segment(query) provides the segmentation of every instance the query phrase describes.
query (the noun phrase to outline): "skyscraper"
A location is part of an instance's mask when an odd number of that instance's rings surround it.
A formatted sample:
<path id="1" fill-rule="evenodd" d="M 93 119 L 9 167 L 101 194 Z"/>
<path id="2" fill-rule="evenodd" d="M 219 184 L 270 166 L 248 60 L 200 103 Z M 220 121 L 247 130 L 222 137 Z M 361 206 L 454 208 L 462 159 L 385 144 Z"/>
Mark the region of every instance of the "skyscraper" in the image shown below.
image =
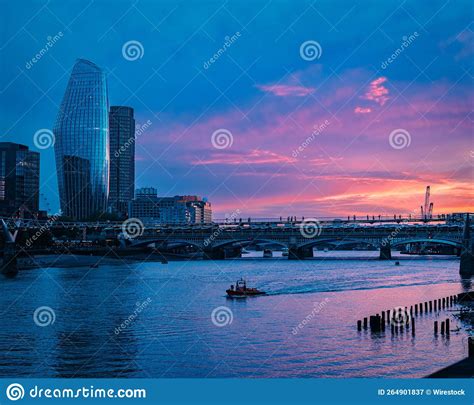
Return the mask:
<path id="1" fill-rule="evenodd" d="M 110 175 L 109 206 L 112 212 L 122 216 L 127 216 L 129 202 L 134 198 L 135 180 L 135 128 L 134 111 L 132 108 L 123 106 L 111 106 L 109 118 L 110 132 Z"/>
<path id="2" fill-rule="evenodd" d="M 98 66 L 91 62 L 83 59 L 78 59 L 73 68 L 58 114 L 54 131 L 56 139 L 55 146 L 56 162 L 61 208 L 63 215 L 80 220 L 106 212 L 109 187 L 109 147 L 108 138 L 109 128 L 107 83 L 105 74 Z"/>
<path id="3" fill-rule="evenodd" d="M 34 217 L 38 212 L 39 206 L 39 188 L 40 158 L 39 153 L 31 151 L 27 146 L 19 144 L 7 142 L 0 142 L 0 215 L 7 216 Z"/>

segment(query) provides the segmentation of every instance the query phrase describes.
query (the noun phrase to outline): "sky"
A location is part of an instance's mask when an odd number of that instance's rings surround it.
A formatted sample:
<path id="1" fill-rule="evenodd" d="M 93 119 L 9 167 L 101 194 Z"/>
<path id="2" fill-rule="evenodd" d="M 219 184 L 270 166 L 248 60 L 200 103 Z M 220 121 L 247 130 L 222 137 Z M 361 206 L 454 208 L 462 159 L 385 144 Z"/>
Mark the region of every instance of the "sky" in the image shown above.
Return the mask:
<path id="1" fill-rule="evenodd" d="M 210 200 L 216 218 L 238 213 L 244 217 L 383 215 L 419 213 L 426 185 L 430 185 L 435 214 L 473 210 L 473 62 L 474 58 L 473 3 L 469 1 L 246 1 L 34 1 L 14 2 L 1 0 L 0 140 L 22 143 L 41 153 L 41 208 L 57 213 L 59 206 L 53 146 L 35 143 L 35 134 L 52 130 L 74 61 L 79 57 L 93 61 L 107 72 L 110 105 L 133 106 L 138 128 L 136 143 L 136 187 L 155 186 L 161 195 L 200 195 Z"/>

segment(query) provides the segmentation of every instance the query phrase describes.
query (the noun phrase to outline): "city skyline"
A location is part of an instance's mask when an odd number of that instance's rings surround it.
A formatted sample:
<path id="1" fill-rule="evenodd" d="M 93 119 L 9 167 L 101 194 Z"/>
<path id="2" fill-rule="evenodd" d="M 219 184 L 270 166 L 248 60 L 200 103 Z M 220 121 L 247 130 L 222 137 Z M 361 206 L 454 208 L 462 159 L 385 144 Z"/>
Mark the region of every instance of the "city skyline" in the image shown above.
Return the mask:
<path id="1" fill-rule="evenodd" d="M 469 28 L 468 1 L 437 15 L 432 7 L 407 3 L 398 8 L 383 5 L 363 16 L 349 6 L 340 13 L 352 18 L 339 18 L 325 5 L 317 11 L 304 1 L 293 8 L 284 4 L 267 8 L 261 3 L 251 11 L 229 4 L 205 4 L 203 12 L 190 14 L 186 5 L 121 5 L 103 14 L 103 4 L 93 4 L 80 14 L 77 9 L 69 11 L 55 4 L 50 13 L 41 13 L 41 21 L 31 21 L 36 42 L 21 32 L 2 48 L 6 56 L 17 63 L 4 67 L 2 100 L 4 107 L 1 138 L 33 146 L 33 135 L 41 128 L 50 129 L 74 58 L 83 56 L 104 67 L 108 76 L 111 105 L 132 105 L 138 126 L 152 122 L 137 138 L 137 187 L 156 186 L 161 195 L 198 194 L 210 198 L 218 218 L 239 208 L 243 216 L 378 214 L 418 210 L 425 186 L 431 184 L 436 213 L 472 210 L 472 137 L 470 130 L 472 32 Z M 41 184 L 54 212 L 58 206 L 51 147 L 43 150 Z M 284 31 L 280 25 L 275 29 L 270 23 L 285 14 L 302 14 L 301 22 Z M 232 135 L 230 146 L 220 149 L 211 143 L 213 133 L 224 129 Z M 28 68 L 25 63 L 42 49 L 47 35 L 59 37 L 41 58 Z M 317 42 L 321 47 L 317 58 L 303 57 L 299 50 L 306 41 Z M 407 146 L 390 145 L 390 134 L 399 129 L 409 134 Z M 139 42 L 139 57 L 124 58 L 123 47 L 130 40 Z M 74 28 L 99 14 L 102 22 L 85 33 Z M 367 26 L 368 37 L 351 37 L 351 24 Z M 188 20 L 190 28 L 176 32 L 173 22 Z M 6 14 L 16 11 L 14 5 L 6 5 Z M 326 26 L 319 31 L 311 19 Z M 4 103 L 15 92 L 14 103 Z M 25 85 L 31 92 L 21 94 Z M 330 36 L 327 25 L 334 25 Z"/>

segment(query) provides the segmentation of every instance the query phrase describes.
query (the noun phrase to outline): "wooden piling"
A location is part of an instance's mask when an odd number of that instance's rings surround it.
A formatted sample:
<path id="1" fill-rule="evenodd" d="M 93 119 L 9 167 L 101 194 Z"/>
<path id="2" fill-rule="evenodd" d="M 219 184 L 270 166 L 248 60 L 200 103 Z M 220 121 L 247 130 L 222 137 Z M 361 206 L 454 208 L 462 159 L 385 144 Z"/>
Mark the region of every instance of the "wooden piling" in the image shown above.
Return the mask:
<path id="1" fill-rule="evenodd" d="M 429 302 L 429 310 L 431 313 L 433 309 L 433 305 L 431 304 L 433 304 L 431 300 Z"/>
<path id="2" fill-rule="evenodd" d="M 434 334 L 436 335 L 438 332 L 438 321 L 434 321 Z"/>
<path id="3" fill-rule="evenodd" d="M 437 300 L 434 300 L 434 310 L 436 313 L 437 309 Z"/>
<path id="4" fill-rule="evenodd" d="M 361 331 L 362 327 L 362 322 L 363 321 L 359 320 L 357 322 L 357 330 L 360 331 Z"/>
<path id="5" fill-rule="evenodd" d="M 366 317 L 364 317 L 363 321 L 363 325 L 364 329 L 367 329 L 368 325 L 368 318 Z"/>
<path id="6" fill-rule="evenodd" d="M 411 328 L 412 336 L 415 336 L 415 320 L 412 316 L 411 321 Z"/>
<path id="7" fill-rule="evenodd" d="M 425 312 L 428 312 L 428 302 L 426 302 L 424 303 L 425 307 Z"/>
<path id="8" fill-rule="evenodd" d="M 419 314 L 418 313 L 418 304 L 415 304 L 415 315 Z"/>
<path id="9" fill-rule="evenodd" d="M 444 335 L 445 329 L 445 324 L 443 320 L 441 323 L 441 335 Z"/>
<path id="10" fill-rule="evenodd" d="M 445 322 L 446 328 L 446 335 L 449 336 L 450 332 L 450 321 L 448 317 Z"/>

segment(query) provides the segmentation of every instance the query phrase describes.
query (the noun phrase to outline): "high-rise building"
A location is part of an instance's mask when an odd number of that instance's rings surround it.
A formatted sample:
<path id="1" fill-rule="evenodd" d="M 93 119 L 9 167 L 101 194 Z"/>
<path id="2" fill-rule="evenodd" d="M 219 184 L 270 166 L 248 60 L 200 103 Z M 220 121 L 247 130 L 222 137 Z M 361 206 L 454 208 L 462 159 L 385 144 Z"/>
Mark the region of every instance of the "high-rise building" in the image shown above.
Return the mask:
<path id="1" fill-rule="evenodd" d="M 40 157 L 39 153 L 31 151 L 27 146 L 19 144 L 7 142 L 0 142 L 0 215 L 5 216 L 9 216 L 32 217 L 36 216 L 39 210 L 39 186 L 40 164 Z"/>
<path id="2" fill-rule="evenodd" d="M 123 106 L 110 106 L 109 121 L 110 163 L 109 198 L 109 206 L 112 212 L 125 217 L 128 213 L 128 206 L 130 202 L 134 197 L 135 183 L 135 128 L 134 111 L 132 108 Z"/>
<path id="3" fill-rule="evenodd" d="M 203 224 L 212 222 L 212 213 L 211 204 L 207 201 L 198 196 L 186 196 L 158 197 L 156 188 L 143 188 L 136 191 L 136 197 L 131 201 L 129 209 L 130 210 L 129 217 L 138 218 L 144 221 L 153 222 L 164 224 Z"/>
<path id="4" fill-rule="evenodd" d="M 105 74 L 98 66 L 91 62 L 83 59 L 78 59 L 73 68 L 58 114 L 54 130 L 56 162 L 61 208 L 63 215 L 76 219 L 82 220 L 106 212 L 109 187 L 109 142 L 108 90 Z"/>

